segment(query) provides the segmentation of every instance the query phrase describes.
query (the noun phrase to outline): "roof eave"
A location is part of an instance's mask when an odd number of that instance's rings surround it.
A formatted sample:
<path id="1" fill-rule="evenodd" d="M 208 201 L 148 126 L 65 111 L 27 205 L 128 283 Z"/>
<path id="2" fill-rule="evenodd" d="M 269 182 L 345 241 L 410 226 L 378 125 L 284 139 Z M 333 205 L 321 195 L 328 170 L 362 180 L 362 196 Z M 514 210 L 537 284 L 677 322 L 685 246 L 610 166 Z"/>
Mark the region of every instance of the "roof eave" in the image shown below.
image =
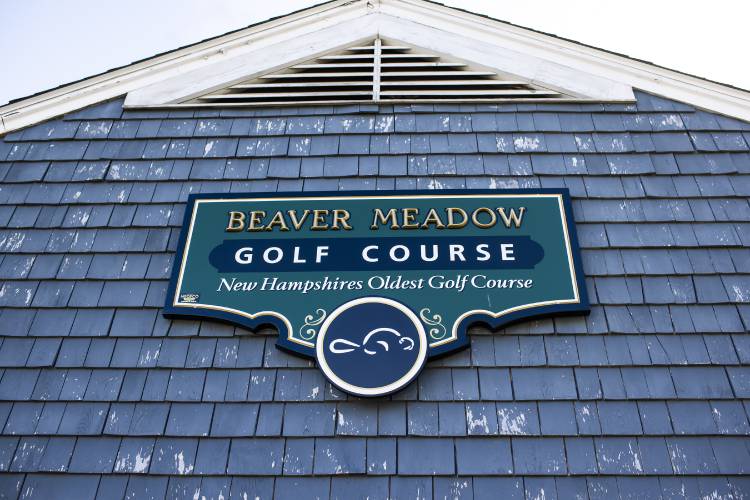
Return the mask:
<path id="1" fill-rule="evenodd" d="M 0 106 L 0 134 L 28 126 L 150 85 L 164 77 L 167 71 L 178 71 L 197 61 L 208 59 L 269 36 L 282 37 L 313 23 L 338 23 L 375 11 L 432 26 L 440 23 L 454 31 L 481 32 L 484 36 L 495 37 L 497 43 L 523 45 L 530 52 L 543 53 L 565 65 L 652 93 L 691 104 L 699 108 L 750 121 L 750 92 L 586 45 L 426 0 L 334 0 L 263 22 L 66 85 Z"/>
<path id="2" fill-rule="evenodd" d="M 506 38 L 535 45 L 562 58 L 584 61 L 598 67 L 596 73 L 617 81 L 628 80 L 628 84 L 635 88 L 693 105 L 699 108 L 750 121 L 750 91 L 671 69 L 610 51 L 467 11 L 459 8 L 446 6 L 432 0 L 380 0 L 383 12 L 388 12 L 389 8 L 411 11 L 415 17 L 429 15 L 437 19 L 472 30 L 480 29 Z"/>
<path id="3" fill-rule="evenodd" d="M 187 46 L 167 52 L 39 93 L 12 101 L 0 108 L 0 135 L 104 101 L 120 96 L 150 83 L 151 77 L 159 67 L 172 66 L 190 60 L 200 59 L 236 46 L 247 43 L 247 39 L 265 33 L 278 33 L 322 17 L 366 8 L 367 0 L 332 0 L 298 11 L 268 20 Z"/>

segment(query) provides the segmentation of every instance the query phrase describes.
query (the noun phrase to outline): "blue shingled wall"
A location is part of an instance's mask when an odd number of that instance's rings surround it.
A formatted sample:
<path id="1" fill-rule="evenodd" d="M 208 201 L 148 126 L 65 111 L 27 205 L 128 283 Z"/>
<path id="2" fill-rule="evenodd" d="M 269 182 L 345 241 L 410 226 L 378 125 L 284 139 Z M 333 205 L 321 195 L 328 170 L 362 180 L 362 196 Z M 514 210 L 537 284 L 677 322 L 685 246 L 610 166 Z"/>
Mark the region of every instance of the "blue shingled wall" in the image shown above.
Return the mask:
<path id="1" fill-rule="evenodd" d="M 123 111 L 120 99 L 6 135 L 0 144 L 0 484 L 2 497 L 61 498 L 237 497 L 280 498 L 563 498 L 737 498 L 750 495 L 750 361 L 750 125 L 640 92 L 636 105 L 571 104 L 358 106 L 238 110 Z M 254 335 L 219 323 L 163 319 L 160 311 L 188 193 L 321 190 L 542 187 L 570 188 L 593 310 L 591 315 L 526 322 L 499 332 L 473 331 L 471 349 L 431 363 L 412 386 L 390 398 L 362 402 L 334 390 L 310 362 L 277 351 L 271 331 Z"/>

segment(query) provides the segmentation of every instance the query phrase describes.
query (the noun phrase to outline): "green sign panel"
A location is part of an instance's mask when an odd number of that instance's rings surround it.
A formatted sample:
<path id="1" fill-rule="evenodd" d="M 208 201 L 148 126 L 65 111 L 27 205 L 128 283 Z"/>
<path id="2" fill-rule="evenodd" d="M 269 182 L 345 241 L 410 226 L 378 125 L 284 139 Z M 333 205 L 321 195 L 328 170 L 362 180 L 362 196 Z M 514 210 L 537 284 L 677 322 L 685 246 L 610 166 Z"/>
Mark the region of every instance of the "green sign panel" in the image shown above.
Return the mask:
<path id="1" fill-rule="evenodd" d="M 268 324 L 279 329 L 278 347 L 300 355 L 315 358 L 328 379 L 340 389 L 361 396 L 378 396 L 398 390 L 415 378 L 428 357 L 445 354 L 468 346 L 467 327 L 480 322 L 494 329 L 529 316 L 589 311 L 567 190 L 506 190 L 502 191 L 322 193 L 192 195 L 189 200 L 164 314 L 216 318 L 253 329 Z"/>

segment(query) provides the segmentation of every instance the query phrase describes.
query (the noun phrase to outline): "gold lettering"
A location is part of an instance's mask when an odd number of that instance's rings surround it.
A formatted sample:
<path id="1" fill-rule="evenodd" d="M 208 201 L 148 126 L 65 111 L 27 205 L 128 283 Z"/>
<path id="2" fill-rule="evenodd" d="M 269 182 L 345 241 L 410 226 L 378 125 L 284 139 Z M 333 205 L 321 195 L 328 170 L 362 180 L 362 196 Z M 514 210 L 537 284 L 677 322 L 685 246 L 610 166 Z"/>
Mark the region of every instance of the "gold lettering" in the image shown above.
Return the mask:
<path id="1" fill-rule="evenodd" d="M 231 211 L 227 214 L 229 215 L 229 220 L 226 229 L 227 232 L 239 232 L 244 229 L 245 221 L 245 215 L 243 212 Z"/>
<path id="2" fill-rule="evenodd" d="M 428 213 L 421 225 L 421 229 L 429 229 L 429 224 L 434 224 L 436 229 L 444 229 L 445 225 L 442 221 L 434 208 L 431 208 Z"/>
<path id="3" fill-rule="evenodd" d="M 403 222 L 401 228 L 404 229 L 419 229 L 419 223 L 415 222 L 417 216 L 420 211 L 416 208 L 403 208 L 402 211 Z"/>
<path id="4" fill-rule="evenodd" d="M 394 230 L 399 229 L 399 226 L 397 220 L 397 213 L 395 208 L 388 210 L 387 215 L 383 213 L 381 209 L 377 208 L 373 210 L 373 221 L 370 227 L 371 229 L 375 230 L 379 229 L 378 224 L 386 224 L 390 219 L 390 228 Z"/>
<path id="5" fill-rule="evenodd" d="M 339 223 L 344 230 L 350 230 L 353 228 L 346 222 L 350 219 L 350 214 L 347 210 L 339 209 L 333 209 L 333 220 L 331 229 L 336 230 L 340 230 Z"/>
<path id="6" fill-rule="evenodd" d="M 466 226 L 468 222 L 468 215 L 463 209 L 459 208 L 449 207 L 451 208 L 445 208 L 448 216 L 448 221 L 447 228 L 451 229 L 455 229 L 462 228 Z M 457 212 L 462 218 L 461 222 L 455 222 L 454 216 Z"/>
<path id="7" fill-rule="evenodd" d="M 479 228 L 485 229 L 493 227 L 496 224 L 497 218 L 494 212 L 488 208 L 484 207 L 481 207 L 472 212 L 472 222 Z M 478 216 L 480 213 L 484 213 L 489 214 L 490 218 L 489 222 L 484 223 L 479 220 Z"/>
<path id="8" fill-rule="evenodd" d="M 313 220 L 311 230 L 318 231 L 326 230 L 329 226 L 326 222 L 326 217 L 330 211 L 328 210 L 317 209 L 313 211 Z"/>
<path id="9" fill-rule="evenodd" d="M 510 209 L 509 215 L 506 215 L 505 208 L 499 207 L 497 210 L 506 228 L 510 228 L 513 223 L 517 229 L 521 226 L 523 216 L 525 211 L 525 207 L 519 207 L 519 213 L 516 213 L 515 209 Z"/>
<path id="10" fill-rule="evenodd" d="M 297 230 L 300 230 L 302 226 L 307 218 L 311 210 L 305 209 L 302 214 L 301 218 L 298 219 L 296 210 L 288 210 L 287 212 L 292 222 L 293 227 Z"/>
<path id="11" fill-rule="evenodd" d="M 289 228 L 283 216 L 283 212 L 277 211 L 265 229 L 267 231 L 272 231 L 274 226 L 279 226 L 280 231 L 289 231 Z"/>
<path id="12" fill-rule="evenodd" d="M 249 211 L 250 216 L 247 231 L 251 231 L 255 232 L 257 231 L 261 231 L 265 228 L 262 224 L 262 220 L 266 215 L 266 211 Z"/>

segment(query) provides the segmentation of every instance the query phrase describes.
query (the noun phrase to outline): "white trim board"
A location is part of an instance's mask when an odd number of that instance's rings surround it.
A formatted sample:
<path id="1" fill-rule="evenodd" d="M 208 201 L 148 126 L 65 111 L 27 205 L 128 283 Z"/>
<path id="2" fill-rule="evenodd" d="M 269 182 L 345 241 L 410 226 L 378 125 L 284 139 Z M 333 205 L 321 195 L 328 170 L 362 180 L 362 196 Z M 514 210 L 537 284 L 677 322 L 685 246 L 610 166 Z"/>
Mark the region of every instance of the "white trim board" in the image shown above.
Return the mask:
<path id="1" fill-rule="evenodd" d="M 431 20 L 422 16 L 408 17 L 402 12 L 399 16 L 373 9 L 361 16 L 314 31 L 300 34 L 292 39 L 285 39 L 276 44 L 267 44 L 253 51 L 245 51 L 234 56 L 227 54 L 224 59 L 172 77 L 144 88 L 129 93 L 125 101 L 125 107 L 155 107 L 172 105 L 232 84 L 347 46 L 358 43 L 368 38 L 380 37 L 418 47 L 447 56 L 467 61 L 498 72 L 509 79 L 525 81 L 586 100 L 617 102 L 634 102 L 632 87 L 557 62 L 531 53 L 520 43 L 510 48 L 489 36 L 476 36 L 483 34 L 473 29 L 459 30 L 449 21 L 436 28 Z M 395 0 L 398 5 L 403 0 Z"/>
<path id="2" fill-rule="evenodd" d="M 227 53 L 210 64 L 172 76 L 164 80 L 128 93 L 124 107 L 156 106 L 172 104 L 208 93 L 260 75 L 280 69 L 308 60 L 313 56 L 338 50 L 350 45 L 364 42 L 378 34 L 374 16 L 362 16 L 337 25 L 327 26 L 315 31 L 299 34 L 293 37 L 284 39 L 272 44 L 252 44 L 256 50 L 242 50 L 234 54 Z"/>
<path id="3" fill-rule="evenodd" d="M 508 76 L 590 100 L 610 102 L 633 102 L 636 88 L 712 111 L 750 121 L 750 92 L 706 80 L 559 38 L 423 0 L 335 0 L 330 2 L 275 19 L 55 89 L 0 107 L 0 135 L 39 122 L 127 93 L 125 107 L 170 107 L 187 98 L 281 67 L 376 36 L 400 41 L 460 59 L 474 62 Z"/>

